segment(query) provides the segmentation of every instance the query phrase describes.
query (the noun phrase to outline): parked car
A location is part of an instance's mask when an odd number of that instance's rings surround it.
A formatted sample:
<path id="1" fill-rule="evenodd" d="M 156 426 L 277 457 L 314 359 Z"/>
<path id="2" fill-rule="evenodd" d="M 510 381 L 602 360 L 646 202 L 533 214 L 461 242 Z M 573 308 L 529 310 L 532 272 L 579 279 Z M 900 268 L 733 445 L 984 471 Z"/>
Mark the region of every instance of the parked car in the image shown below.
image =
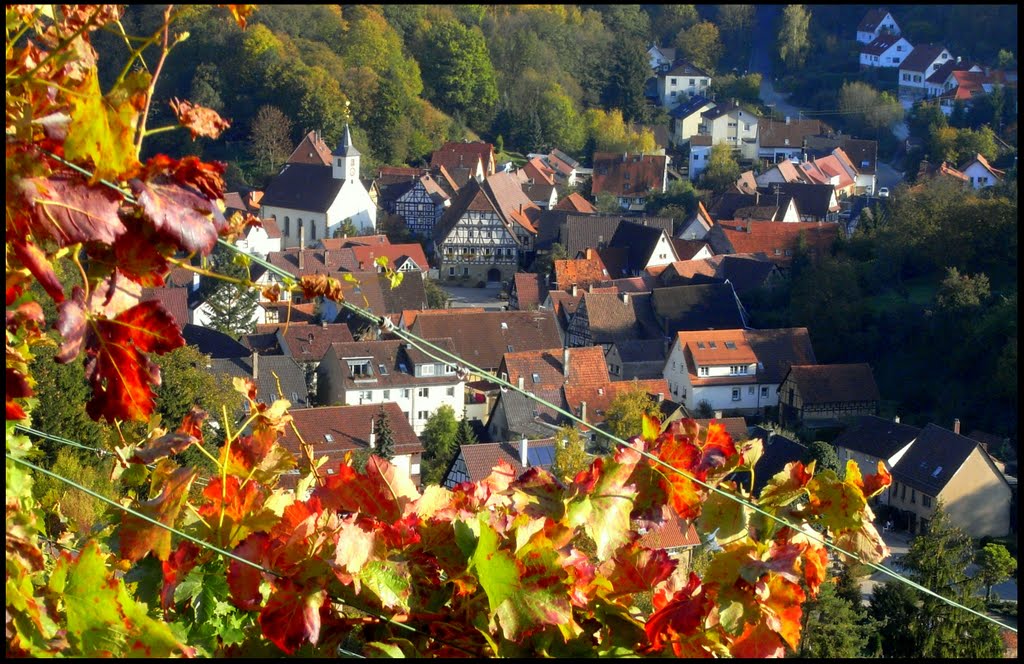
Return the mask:
<path id="1" fill-rule="evenodd" d="M 881 187 L 878 192 L 879 197 L 887 198 L 890 194 L 889 189 L 886 187 Z"/>

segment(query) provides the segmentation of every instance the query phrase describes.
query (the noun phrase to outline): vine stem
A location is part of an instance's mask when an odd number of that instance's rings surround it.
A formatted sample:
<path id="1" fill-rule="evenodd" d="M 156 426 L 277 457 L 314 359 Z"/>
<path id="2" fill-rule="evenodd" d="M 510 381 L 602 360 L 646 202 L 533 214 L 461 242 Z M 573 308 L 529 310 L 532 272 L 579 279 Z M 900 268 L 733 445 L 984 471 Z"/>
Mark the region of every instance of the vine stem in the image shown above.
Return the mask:
<path id="1" fill-rule="evenodd" d="M 19 76 L 16 80 L 20 84 L 32 78 L 35 73 L 66 48 L 76 39 L 92 26 L 100 12 L 99 7 L 88 19 L 86 22 L 71 35 L 62 40 L 38 63 L 29 71 Z"/>
<path id="2" fill-rule="evenodd" d="M 168 5 L 164 12 L 164 21 L 162 29 L 162 38 L 163 42 L 160 57 L 155 71 L 152 75 L 144 109 L 140 117 L 140 123 L 138 128 L 135 149 L 135 158 L 140 160 L 143 139 L 146 135 L 146 125 L 149 112 L 155 92 L 155 87 L 170 50 L 169 42 L 170 32 L 171 15 L 174 5 Z"/>

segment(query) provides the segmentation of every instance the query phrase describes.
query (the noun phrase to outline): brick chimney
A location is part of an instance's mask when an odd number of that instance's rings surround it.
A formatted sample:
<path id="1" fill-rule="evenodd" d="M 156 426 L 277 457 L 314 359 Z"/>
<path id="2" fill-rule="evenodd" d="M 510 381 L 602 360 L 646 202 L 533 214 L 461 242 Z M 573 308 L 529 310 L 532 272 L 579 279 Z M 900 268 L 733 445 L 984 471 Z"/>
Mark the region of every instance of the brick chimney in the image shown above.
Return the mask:
<path id="1" fill-rule="evenodd" d="M 565 379 L 568 380 L 569 376 L 570 358 L 569 348 L 567 347 L 563 349 L 563 374 Z"/>
<path id="2" fill-rule="evenodd" d="M 900 422 L 900 417 L 901 416 L 897 415 L 895 416 L 894 417 L 894 423 L 899 424 Z"/>
<path id="3" fill-rule="evenodd" d="M 621 301 L 625 304 L 629 304 L 630 300 L 630 297 L 628 292 L 622 292 L 620 295 Z"/>
<path id="4" fill-rule="evenodd" d="M 304 225 L 300 220 L 299 225 L 299 246 L 300 252 L 304 249 L 305 239 L 305 234 Z"/>
<path id="5" fill-rule="evenodd" d="M 520 456 L 520 461 L 521 465 L 524 469 L 528 467 L 528 438 L 524 435 L 521 440 L 519 448 Z"/>
<path id="6" fill-rule="evenodd" d="M 369 445 L 369 449 L 375 449 L 376 436 L 375 429 L 375 421 L 372 417 L 370 420 Z"/>
<path id="7" fill-rule="evenodd" d="M 524 375 L 519 375 L 517 381 L 517 385 L 520 390 L 524 390 Z"/>
<path id="8" fill-rule="evenodd" d="M 256 380 L 258 379 L 258 374 L 259 362 L 258 364 L 259 356 L 256 351 L 253 351 L 252 356 L 252 371 L 253 379 Z"/>
<path id="9" fill-rule="evenodd" d="M 586 401 L 582 401 L 580 407 L 580 419 L 586 421 L 587 405 Z"/>
<path id="10" fill-rule="evenodd" d="M 578 293 L 578 288 L 577 284 L 573 284 L 571 287 L 571 296 L 576 297 Z"/>
<path id="11" fill-rule="evenodd" d="M 960 434 L 960 421 L 958 418 L 954 418 L 953 423 L 953 432 L 956 434 Z"/>

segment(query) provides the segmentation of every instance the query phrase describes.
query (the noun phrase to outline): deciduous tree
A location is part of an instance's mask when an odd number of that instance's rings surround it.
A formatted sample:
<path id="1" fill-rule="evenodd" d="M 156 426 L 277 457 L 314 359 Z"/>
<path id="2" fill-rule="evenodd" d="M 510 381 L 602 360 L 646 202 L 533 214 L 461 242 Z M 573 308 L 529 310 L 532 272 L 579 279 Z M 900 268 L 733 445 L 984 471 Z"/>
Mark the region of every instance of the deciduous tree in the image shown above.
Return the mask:
<path id="1" fill-rule="evenodd" d="M 252 155 L 263 172 L 268 173 L 275 171 L 289 156 L 293 148 L 290 136 L 291 128 L 291 122 L 280 109 L 274 106 L 264 105 L 257 112 L 252 124 L 250 138 L 251 143 L 250 150 Z"/>
<path id="2" fill-rule="evenodd" d="M 732 154 L 731 149 L 726 143 L 722 142 L 712 146 L 708 160 L 708 165 L 701 174 L 701 179 L 703 186 L 717 193 L 724 192 L 734 187 L 740 175 L 740 166 Z"/>
<path id="3" fill-rule="evenodd" d="M 718 28 L 712 23 L 705 20 L 679 32 L 675 41 L 676 45 L 683 57 L 697 67 L 711 74 L 714 72 L 722 53 L 722 45 L 720 40 Z"/>
<path id="4" fill-rule="evenodd" d="M 624 438 L 629 437 L 631 433 L 640 429 L 644 415 L 651 417 L 660 417 L 659 403 L 643 389 L 634 383 L 630 389 L 622 391 L 612 400 L 605 412 L 605 420 L 606 428 L 614 435 Z"/>
<path id="5" fill-rule="evenodd" d="M 555 434 L 555 443 L 554 462 L 551 468 L 552 473 L 564 481 L 569 482 L 581 471 L 586 469 L 590 463 L 590 458 L 586 451 L 585 439 L 583 434 L 576 427 L 567 425 L 560 428 Z"/>
<path id="6" fill-rule="evenodd" d="M 977 552 L 975 560 L 978 565 L 978 577 L 985 587 L 986 591 L 986 601 L 992 601 L 992 587 L 1010 578 L 1017 568 L 1017 562 L 1003 545 L 990 542 Z"/>
<path id="7" fill-rule="evenodd" d="M 783 10 L 780 31 L 778 36 L 779 56 L 783 63 L 791 70 L 796 70 L 802 68 L 806 59 L 806 55 L 810 48 L 809 31 L 810 12 L 802 5 L 788 5 Z"/>
<path id="8" fill-rule="evenodd" d="M 424 484 L 439 484 L 445 471 L 457 452 L 458 448 L 456 442 L 458 431 L 458 424 L 451 406 L 444 404 L 431 414 L 420 437 L 424 445 L 424 453 L 422 459 L 422 476 Z"/>

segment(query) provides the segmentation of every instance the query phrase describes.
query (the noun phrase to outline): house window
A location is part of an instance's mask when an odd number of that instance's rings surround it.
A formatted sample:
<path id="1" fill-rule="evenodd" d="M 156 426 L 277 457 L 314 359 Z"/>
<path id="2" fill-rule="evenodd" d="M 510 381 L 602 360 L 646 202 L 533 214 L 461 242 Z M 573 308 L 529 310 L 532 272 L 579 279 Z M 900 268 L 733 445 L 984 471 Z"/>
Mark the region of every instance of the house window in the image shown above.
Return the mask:
<path id="1" fill-rule="evenodd" d="M 681 397 L 685 400 L 687 395 L 687 393 L 686 389 L 682 389 L 681 393 Z"/>
<path id="2" fill-rule="evenodd" d="M 912 504 L 916 504 L 916 492 L 912 487 L 911 492 L 911 497 L 910 501 Z"/>
<path id="3" fill-rule="evenodd" d="M 748 395 L 754 395 L 755 391 L 755 389 L 753 386 L 749 386 L 751 387 L 748 387 Z"/>
<path id="4" fill-rule="evenodd" d="M 737 401 L 741 399 L 741 390 L 738 388 L 733 388 L 732 391 L 732 399 L 733 401 Z"/>
<path id="5" fill-rule="evenodd" d="M 761 388 L 761 392 L 760 394 L 761 398 L 768 398 L 768 387 L 766 386 L 762 386 Z"/>
<path id="6" fill-rule="evenodd" d="M 431 364 L 426 365 L 421 365 L 421 376 L 433 376 L 435 367 Z"/>
<path id="7" fill-rule="evenodd" d="M 456 387 L 452 386 L 446 388 L 446 395 L 450 397 L 454 397 L 455 395 L 455 388 Z"/>
<path id="8" fill-rule="evenodd" d="M 930 508 L 931 506 L 931 497 L 927 495 L 923 494 L 922 495 L 922 503 L 923 507 Z"/>
<path id="9" fill-rule="evenodd" d="M 708 374 L 708 367 L 699 367 L 698 374 L 701 376 L 707 376 Z"/>
<path id="10" fill-rule="evenodd" d="M 428 419 L 429 415 L 429 411 L 425 410 L 422 410 L 417 412 L 417 419 L 420 420 L 424 420 Z"/>
<path id="11" fill-rule="evenodd" d="M 421 397 L 428 397 L 429 395 L 429 388 L 425 387 L 422 387 L 418 389 L 418 396 Z"/>
<path id="12" fill-rule="evenodd" d="M 674 77 L 670 77 L 669 80 L 669 85 L 672 86 L 676 86 L 677 84 L 677 79 Z"/>
<path id="13" fill-rule="evenodd" d="M 689 80 L 689 84 L 690 86 L 694 86 L 696 82 L 696 80 L 692 78 L 690 79 Z"/>
<path id="14" fill-rule="evenodd" d="M 402 397 L 405 399 L 409 399 L 411 396 L 411 388 L 406 388 L 402 390 Z"/>
<path id="15" fill-rule="evenodd" d="M 357 377 L 372 376 L 373 374 L 371 365 L 369 361 L 363 361 L 359 362 L 349 362 L 350 376 Z"/>
<path id="16" fill-rule="evenodd" d="M 469 276 L 469 269 L 468 267 L 464 267 L 463 270 L 463 276 Z"/>
<path id="17" fill-rule="evenodd" d="M 275 324 L 279 322 L 279 311 L 275 308 L 271 308 L 266 310 L 265 317 L 267 324 L 271 323 Z"/>
<path id="18" fill-rule="evenodd" d="M 286 236 L 290 236 L 290 217 L 286 216 L 284 218 L 284 233 Z"/>
<path id="19" fill-rule="evenodd" d="M 387 389 L 382 391 L 382 398 L 385 402 L 386 401 L 390 400 L 390 391 L 391 390 Z"/>
<path id="20" fill-rule="evenodd" d="M 456 273 L 456 269 L 454 266 L 450 266 L 449 269 L 449 275 L 450 277 L 454 277 Z"/>

